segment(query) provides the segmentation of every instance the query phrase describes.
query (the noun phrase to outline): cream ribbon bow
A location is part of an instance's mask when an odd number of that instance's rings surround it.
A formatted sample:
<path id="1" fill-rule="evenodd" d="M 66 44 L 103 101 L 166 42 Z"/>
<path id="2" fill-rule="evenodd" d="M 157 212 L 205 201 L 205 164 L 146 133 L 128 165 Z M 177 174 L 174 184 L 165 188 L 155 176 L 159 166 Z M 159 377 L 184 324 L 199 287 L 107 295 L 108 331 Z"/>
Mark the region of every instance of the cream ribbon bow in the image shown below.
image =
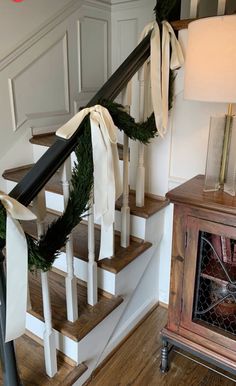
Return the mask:
<path id="1" fill-rule="evenodd" d="M 183 65 L 184 61 L 182 50 L 180 45 L 171 26 L 167 21 L 162 21 L 162 46 L 161 48 L 160 35 L 160 31 L 157 22 L 151 22 L 145 27 L 140 38 L 140 42 L 151 30 L 151 42 L 150 65 L 151 87 L 151 91 L 152 105 L 155 117 L 156 128 L 161 137 L 165 135 L 168 125 L 168 103 L 169 81 L 169 69 L 173 70 L 177 69 Z M 148 69 L 148 61 L 146 61 L 139 73 L 139 79 L 145 81 L 147 79 Z M 170 45 L 171 47 L 171 60 L 170 57 Z"/>
<path id="2" fill-rule="evenodd" d="M 25 329 L 25 323 L 27 307 L 28 266 L 28 249 L 25 234 L 18 220 L 33 220 L 37 218 L 32 212 L 17 201 L 0 191 L 0 200 L 5 209 L 7 214 L 6 229 L 6 321 L 5 342 L 7 342 L 15 339 L 24 333 Z"/>
<path id="3" fill-rule="evenodd" d="M 83 109 L 78 113 L 64 125 L 56 131 L 56 135 L 65 139 L 70 138 L 78 128 L 85 117 L 90 114 L 91 133 L 93 154 L 94 176 L 94 203 L 95 219 L 101 219 L 101 238 L 99 259 L 112 256 L 114 252 L 113 249 L 113 226 L 115 215 L 115 202 L 122 192 L 117 145 L 116 131 L 116 127 L 113 122 L 108 110 L 100 105 L 96 105 L 92 107 Z"/>

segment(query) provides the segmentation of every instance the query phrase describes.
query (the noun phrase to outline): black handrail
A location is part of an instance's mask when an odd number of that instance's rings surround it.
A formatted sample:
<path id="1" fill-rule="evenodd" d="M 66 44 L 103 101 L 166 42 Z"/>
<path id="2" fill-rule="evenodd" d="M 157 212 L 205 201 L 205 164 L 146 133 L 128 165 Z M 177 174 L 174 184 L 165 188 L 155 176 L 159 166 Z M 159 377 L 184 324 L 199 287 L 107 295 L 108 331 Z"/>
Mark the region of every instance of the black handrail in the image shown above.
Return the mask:
<path id="1" fill-rule="evenodd" d="M 36 196 L 64 162 L 75 148 L 78 142 L 78 138 L 82 133 L 79 126 L 75 134 L 70 139 L 66 140 L 58 137 L 55 142 L 45 153 L 27 174 L 16 186 L 10 193 L 10 196 L 16 199 L 23 204 L 27 206 Z M 150 32 L 134 50 L 102 87 L 90 101 L 87 106 L 93 106 L 103 99 L 114 100 L 123 89 L 128 82 L 138 70 L 149 56 L 150 54 Z"/>

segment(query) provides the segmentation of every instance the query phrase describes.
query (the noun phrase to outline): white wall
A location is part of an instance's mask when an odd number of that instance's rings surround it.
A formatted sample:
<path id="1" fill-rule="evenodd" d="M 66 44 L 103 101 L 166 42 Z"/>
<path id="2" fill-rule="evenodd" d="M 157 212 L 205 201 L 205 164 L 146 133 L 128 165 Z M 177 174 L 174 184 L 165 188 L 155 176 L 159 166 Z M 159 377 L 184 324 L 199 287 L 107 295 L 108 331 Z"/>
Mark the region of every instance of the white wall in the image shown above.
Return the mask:
<path id="1" fill-rule="evenodd" d="M 31 130 L 38 132 L 46 131 L 61 125 L 71 117 L 79 106 L 86 104 L 91 97 L 107 79 L 111 70 L 110 57 L 110 26 L 111 16 L 110 5 L 103 1 L 83 0 L 84 1 L 72 0 L 30 1 L 26 0 L 22 3 L 4 2 L 0 14 L 0 31 L 4 37 L 0 53 L 0 175 L 5 168 L 9 168 L 33 162 L 32 147 L 28 142 Z M 1 189 L 5 188 L 4 180 L 0 179 Z M 10 31 L 9 36 L 6 31 Z"/>
<path id="2" fill-rule="evenodd" d="M 151 142 L 146 149 L 146 164 L 147 168 L 146 177 L 146 191 L 158 195 L 164 196 L 167 191 L 177 186 L 181 183 L 200 173 L 204 174 L 206 158 L 209 127 L 209 119 L 211 114 L 224 114 L 226 111 L 226 105 L 222 104 L 215 104 L 187 101 L 183 100 L 183 90 L 184 68 L 176 72 L 174 105 L 170 113 L 169 125 L 169 129 L 164 139 L 157 138 Z M 153 6 L 152 1 L 144 2 L 136 1 L 132 1 L 114 10 L 113 15 L 112 33 L 113 51 L 112 63 L 114 69 L 125 55 L 133 48 L 135 40 L 137 41 L 140 32 L 143 27 L 153 16 L 152 10 Z M 166 214 L 164 236 L 160 246 L 159 285 L 160 301 L 168 303 L 171 245 L 172 221 L 172 207 L 166 208 Z M 209 2 L 202 0 L 199 11 L 201 15 L 216 12 L 216 2 L 209 7 Z M 179 38 L 184 51 L 185 51 L 187 40 L 187 30 L 182 30 L 179 34 Z M 182 17 L 188 17 L 189 7 L 189 0 L 183 0 Z M 135 169 L 134 164 L 138 161 L 132 157 L 133 165 L 131 168 L 131 187 L 135 187 Z M 132 143 L 130 148 L 135 149 L 136 145 Z"/>

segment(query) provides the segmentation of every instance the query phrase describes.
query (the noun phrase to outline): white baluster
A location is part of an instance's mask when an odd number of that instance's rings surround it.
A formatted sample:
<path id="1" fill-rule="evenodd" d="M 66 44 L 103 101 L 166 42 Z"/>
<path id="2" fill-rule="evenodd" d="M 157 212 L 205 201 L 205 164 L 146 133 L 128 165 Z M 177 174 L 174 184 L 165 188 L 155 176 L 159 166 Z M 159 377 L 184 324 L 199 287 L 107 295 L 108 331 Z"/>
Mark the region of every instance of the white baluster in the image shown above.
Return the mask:
<path id="1" fill-rule="evenodd" d="M 129 140 L 128 136 L 124 133 L 123 146 L 123 201 L 121 211 L 121 246 L 124 247 L 128 247 L 130 243 L 130 217 L 129 196 Z"/>
<path id="2" fill-rule="evenodd" d="M 188 16 L 192 19 L 197 18 L 198 13 L 198 9 L 200 1 L 201 0 L 190 0 L 190 16 Z"/>
<path id="3" fill-rule="evenodd" d="M 90 206 L 88 220 L 88 266 L 87 289 L 87 303 L 93 306 L 97 303 L 98 299 L 97 273 L 97 264 L 95 260 L 95 248 L 94 225 L 94 218 L 93 197 L 93 191 L 91 195 L 92 197 L 90 202 Z"/>
<path id="4" fill-rule="evenodd" d="M 145 206 L 144 205 L 145 185 L 145 172 L 144 155 L 145 149 L 144 144 L 140 143 L 138 145 L 138 163 L 136 181 L 136 206 L 141 207 Z M 144 121 L 145 109 L 145 82 L 142 78 L 142 80 L 140 80 L 140 84 L 139 111 L 139 121 L 142 122 Z"/>
<path id="5" fill-rule="evenodd" d="M 30 293 L 29 285 L 28 283 L 27 296 L 27 311 L 33 310 L 32 309 L 32 307 Z"/>
<path id="6" fill-rule="evenodd" d="M 225 14 L 226 0 L 218 0 L 217 12 L 218 13 L 216 14 L 220 16 Z"/>
<path id="7" fill-rule="evenodd" d="M 130 218 L 129 195 L 129 140 L 128 136 L 124 133 L 123 138 L 123 198 L 121 212 L 121 246 L 125 248 L 129 246 L 130 242 Z M 130 113 L 131 97 L 131 83 L 128 83 L 126 87 L 122 92 L 122 103 L 125 109 L 128 114 Z"/>
<path id="8" fill-rule="evenodd" d="M 74 261 L 73 244 L 73 240 L 72 235 L 70 235 L 66 244 L 66 252 L 67 270 L 67 274 L 65 280 L 66 293 L 67 315 L 67 319 L 72 322 L 75 322 L 78 318 L 78 304 L 77 283 L 77 279 L 74 274 Z M 71 167 L 71 161 L 69 157 L 64 164 L 62 170 L 62 182 L 64 201 L 64 205 L 66 209 L 66 207 L 69 199 L 70 191 Z"/>
<path id="9" fill-rule="evenodd" d="M 49 377 L 53 377 L 57 372 L 57 355 L 56 348 L 55 333 L 52 327 L 52 323 L 51 304 L 49 288 L 48 277 L 48 273 L 41 271 L 42 299 L 43 297 L 43 309 L 45 325 L 44 338 L 44 348 L 45 364 L 46 372 Z M 46 214 L 45 192 L 41 191 L 35 199 L 34 198 L 33 204 L 37 217 L 37 222 L 38 238 L 44 233 L 44 222 Z"/>

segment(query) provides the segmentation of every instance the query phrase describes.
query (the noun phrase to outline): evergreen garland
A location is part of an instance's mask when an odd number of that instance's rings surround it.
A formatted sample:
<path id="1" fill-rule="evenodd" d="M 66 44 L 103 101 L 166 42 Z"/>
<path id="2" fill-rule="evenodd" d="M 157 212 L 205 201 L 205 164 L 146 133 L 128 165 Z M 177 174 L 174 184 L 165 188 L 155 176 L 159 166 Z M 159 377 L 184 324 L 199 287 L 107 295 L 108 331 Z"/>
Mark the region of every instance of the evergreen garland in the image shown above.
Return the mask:
<path id="1" fill-rule="evenodd" d="M 72 174 L 70 194 L 67 206 L 63 214 L 49 225 L 47 230 L 37 242 L 30 234 L 26 234 L 26 238 L 28 246 L 28 263 L 30 271 L 40 269 L 46 271 L 50 269 L 54 261 L 58 256 L 61 249 L 65 246 L 68 236 L 76 225 L 82 220 L 83 214 L 88 208 L 90 195 L 93 185 L 93 165 L 91 135 L 90 120 L 87 115 L 80 126 L 82 134 L 78 140 L 78 144 L 75 151 L 77 160 L 74 166 Z M 99 103 L 108 109 L 115 125 L 121 130 L 125 132 L 130 139 L 139 141 L 146 144 L 157 135 L 155 124 L 155 118 L 153 113 L 144 123 L 136 123 L 134 119 L 128 114 L 124 110 L 122 105 L 102 99 Z M 166 20 L 176 4 L 176 0 L 157 0 L 156 6 L 154 10 L 156 14 L 156 20 L 160 26 L 162 20 Z M 4 241 L 6 237 L 6 213 L 4 208 L 0 202 L 0 241 Z M 172 107 L 174 75 L 173 71 L 170 71 L 169 94 L 169 109 Z"/>
<path id="2" fill-rule="evenodd" d="M 68 203 L 64 213 L 49 225 L 47 230 L 38 241 L 28 234 L 26 236 L 28 247 L 28 264 L 30 270 L 42 269 L 44 271 L 49 270 L 60 252 L 61 248 L 65 246 L 68 236 L 76 225 L 82 220 L 83 213 L 87 210 L 90 197 L 90 193 L 93 186 L 93 165 L 91 135 L 90 120 L 88 114 L 81 124 L 82 135 L 78 138 L 78 144 L 75 150 L 77 161 L 74 166 L 72 174 L 70 195 Z M 99 103 L 108 109 L 116 126 L 123 130 L 132 140 L 138 140 L 145 144 L 157 135 L 153 113 L 144 123 L 137 124 L 131 116 L 125 112 L 122 105 L 112 102 L 103 100 Z M 0 205 L 0 238 L 5 239 L 6 225 L 6 215 L 4 207 Z"/>

